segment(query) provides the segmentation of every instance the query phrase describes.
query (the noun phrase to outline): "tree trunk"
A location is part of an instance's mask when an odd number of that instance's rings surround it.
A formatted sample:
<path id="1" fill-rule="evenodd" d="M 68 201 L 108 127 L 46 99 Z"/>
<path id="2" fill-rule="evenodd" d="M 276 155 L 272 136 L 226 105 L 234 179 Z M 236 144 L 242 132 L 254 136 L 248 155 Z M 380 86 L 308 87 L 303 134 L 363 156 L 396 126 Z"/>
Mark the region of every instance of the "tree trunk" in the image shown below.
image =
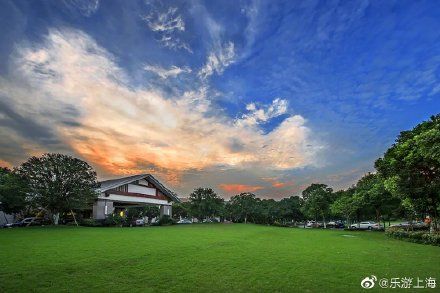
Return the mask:
<path id="1" fill-rule="evenodd" d="M 247 215 L 245 215 L 245 224 L 247 224 Z"/>
<path id="2" fill-rule="evenodd" d="M 324 229 L 326 229 L 326 223 L 324 215 L 323 216 L 323 221 Z"/>
<path id="3" fill-rule="evenodd" d="M 77 227 L 79 226 L 77 221 L 75 215 L 72 210 L 70 210 L 74 219 L 74 221 Z"/>

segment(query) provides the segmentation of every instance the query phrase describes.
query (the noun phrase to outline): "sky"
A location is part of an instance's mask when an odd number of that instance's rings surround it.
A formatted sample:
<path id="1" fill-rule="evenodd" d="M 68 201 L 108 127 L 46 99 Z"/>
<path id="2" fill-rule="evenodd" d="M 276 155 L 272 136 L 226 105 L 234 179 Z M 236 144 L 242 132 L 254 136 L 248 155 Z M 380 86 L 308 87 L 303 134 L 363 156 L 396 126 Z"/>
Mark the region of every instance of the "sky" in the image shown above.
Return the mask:
<path id="1" fill-rule="evenodd" d="M 399 133 L 440 112 L 440 7 L 436 1 L 239 1 L 120 1 L 79 0 L 45 1 L 0 0 L 0 165 L 14 168 L 30 157 L 49 152 L 59 152 L 86 160 L 97 172 L 99 180 L 140 173 L 151 173 L 184 198 L 196 187 L 210 187 L 225 198 L 241 192 L 252 192 L 262 198 L 280 198 L 298 194 L 311 183 L 325 183 L 337 190 L 349 187 L 367 172 L 374 170 L 374 162 L 392 144 Z"/>

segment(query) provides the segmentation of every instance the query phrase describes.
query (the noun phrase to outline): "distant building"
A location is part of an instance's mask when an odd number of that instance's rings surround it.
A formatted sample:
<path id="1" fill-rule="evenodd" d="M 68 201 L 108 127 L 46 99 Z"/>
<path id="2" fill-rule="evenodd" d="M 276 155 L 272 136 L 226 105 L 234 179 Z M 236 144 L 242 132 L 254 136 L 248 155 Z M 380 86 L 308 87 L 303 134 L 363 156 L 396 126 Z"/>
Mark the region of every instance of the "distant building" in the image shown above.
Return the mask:
<path id="1" fill-rule="evenodd" d="M 99 195 L 93 206 L 93 219 L 105 219 L 107 215 L 124 210 L 128 207 L 151 205 L 156 205 L 160 207 L 160 215 L 167 215 L 172 216 L 172 204 L 180 201 L 179 197 L 173 192 L 168 189 L 150 174 L 142 174 L 110 180 L 102 181 L 98 189 Z"/>

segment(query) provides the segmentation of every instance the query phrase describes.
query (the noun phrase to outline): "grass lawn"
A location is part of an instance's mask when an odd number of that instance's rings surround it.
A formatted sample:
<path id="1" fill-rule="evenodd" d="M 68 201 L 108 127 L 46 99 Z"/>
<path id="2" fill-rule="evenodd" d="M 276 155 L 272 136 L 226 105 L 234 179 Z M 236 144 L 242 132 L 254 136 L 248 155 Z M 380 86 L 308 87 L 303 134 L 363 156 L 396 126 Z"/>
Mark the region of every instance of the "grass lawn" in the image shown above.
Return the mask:
<path id="1" fill-rule="evenodd" d="M 440 281 L 440 247 L 429 246 L 391 239 L 379 232 L 357 232 L 269 227 L 249 224 L 200 224 L 181 226 L 136 228 L 37 227 L 0 230 L 0 292 L 47 291 L 115 291 L 232 292 L 272 292 L 279 291 L 296 292 L 361 291 L 360 280 L 374 273 L 378 278 L 405 277 L 419 278 L 433 277 Z"/>

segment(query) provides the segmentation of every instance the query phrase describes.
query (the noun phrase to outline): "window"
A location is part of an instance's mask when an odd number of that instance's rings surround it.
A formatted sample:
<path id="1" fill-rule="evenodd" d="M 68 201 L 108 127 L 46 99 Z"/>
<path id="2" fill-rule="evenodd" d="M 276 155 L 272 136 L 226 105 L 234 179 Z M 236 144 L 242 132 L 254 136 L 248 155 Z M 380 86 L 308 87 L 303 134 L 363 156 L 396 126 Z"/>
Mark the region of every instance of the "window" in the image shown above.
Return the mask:
<path id="1" fill-rule="evenodd" d="M 119 186 L 115 189 L 118 191 L 128 192 L 128 184 L 124 184 L 126 185 Z"/>

